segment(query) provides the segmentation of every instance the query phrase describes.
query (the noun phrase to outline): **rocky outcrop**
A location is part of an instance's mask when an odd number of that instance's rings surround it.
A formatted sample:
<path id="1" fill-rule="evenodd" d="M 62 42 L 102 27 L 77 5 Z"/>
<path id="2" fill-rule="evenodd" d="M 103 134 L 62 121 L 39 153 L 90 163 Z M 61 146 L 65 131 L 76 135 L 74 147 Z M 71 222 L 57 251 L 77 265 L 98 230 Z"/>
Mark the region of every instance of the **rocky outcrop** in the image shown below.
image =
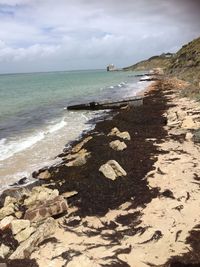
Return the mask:
<path id="1" fill-rule="evenodd" d="M 42 225 L 38 227 L 36 232 L 31 235 L 28 239 L 21 243 L 17 249 L 15 251 L 10 257 L 10 259 L 21 259 L 28 258 L 32 252 L 38 245 L 41 242 L 46 238 L 47 238 L 54 233 L 56 225 L 56 223 L 54 219 L 52 218 L 48 218 Z"/>
<path id="2" fill-rule="evenodd" d="M 68 208 L 66 200 L 61 196 L 58 196 L 50 200 L 45 201 L 42 205 L 39 205 L 33 208 L 28 209 L 25 214 L 24 218 L 25 220 L 34 221 L 41 221 L 49 217 L 60 214 L 66 212 Z"/>
<path id="3" fill-rule="evenodd" d="M 119 177 L 122 176 L 126 176 L 127 174 L 125 170 L 114 160 L 111 160 L 109 161 L 105 164 L 100 167 L 99 171 L 103 173 L 104 176 L 109 179 L 114 180 Z"/>
<path id="4" fill-rule="evenodd" d="M 125 150 L 127 147 L 127 145 L 123 142 L 119 141 L 121 140 L 116 140 L 111 142 L 110 142 L 109 146 L 114 150 L 119 151 Z"/>
<path id="5" fill-rule="evenodd" d="M 114 127 L 108 135 L 109 136 L 116 136 L 124 140 L 131 140 L 130 134 L 126 131 L 122 132 L 120 132 L 118 128 L 115 127 L 115 129 Z"/>
<path id="6" fill-rule="evenodd" d="M 44 203 L 46 201 L 51 200 L 58 196 L 59 195 L 59 191 L 57 189 L 53 190 L 49 189 L 45 187 L 39 186 L 35 187 L 34 187 L 31 192 L 26 193 L 26 199 L 24 201 L 24 205 L 28 207 L 38 206 L 40 204 Z"/>

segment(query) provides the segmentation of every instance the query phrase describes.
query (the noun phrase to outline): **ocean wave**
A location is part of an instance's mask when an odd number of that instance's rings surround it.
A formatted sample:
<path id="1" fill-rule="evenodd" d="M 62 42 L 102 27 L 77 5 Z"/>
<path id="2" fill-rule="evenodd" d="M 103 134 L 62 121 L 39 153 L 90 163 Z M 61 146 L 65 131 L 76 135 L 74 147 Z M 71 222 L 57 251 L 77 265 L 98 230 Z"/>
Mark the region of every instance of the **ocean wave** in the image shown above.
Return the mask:
<path id="1" fill-rule="evenodd" d="M 65 126 L 67 125 L 67 124 L 63 118 L 61 121 L 53 125 L 48 126 L 46 130 L 36 132 L 30 136 L 25 137 L 21 137 L 19 140 L 19 137 L 13 140 L 5 139 L 1 139 L 0 142 L 0 150 L 1 152 L 0 157 L 0 161 L 2 161 L 9 158 L 15 154 L 23 151 L 31 147 L 37 143 L 38 142 L 45 138 L 45 136 L 53 133 L 59 130 Z"/>

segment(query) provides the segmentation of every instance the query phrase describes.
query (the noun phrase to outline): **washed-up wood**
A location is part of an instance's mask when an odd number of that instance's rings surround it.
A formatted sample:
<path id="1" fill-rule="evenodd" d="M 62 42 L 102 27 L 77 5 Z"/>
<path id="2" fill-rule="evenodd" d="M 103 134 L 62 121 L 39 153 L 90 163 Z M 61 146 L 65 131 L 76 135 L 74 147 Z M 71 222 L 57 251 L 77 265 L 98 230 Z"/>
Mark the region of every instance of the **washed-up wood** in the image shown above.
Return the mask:
<path id="1" fill-rule="evenodd" d="M 82 104 L 75 105 L 69 106 L 66 108 L 69 110 L 96 110 L 113 109 L 118 109 L 127 106 L 127 105 L 132 106 L 139 106 L 143 105 L 143 97 L 135 97 L 133 98 L 125 99 L 120 101 L 106 102 L 93 102 Z"/>

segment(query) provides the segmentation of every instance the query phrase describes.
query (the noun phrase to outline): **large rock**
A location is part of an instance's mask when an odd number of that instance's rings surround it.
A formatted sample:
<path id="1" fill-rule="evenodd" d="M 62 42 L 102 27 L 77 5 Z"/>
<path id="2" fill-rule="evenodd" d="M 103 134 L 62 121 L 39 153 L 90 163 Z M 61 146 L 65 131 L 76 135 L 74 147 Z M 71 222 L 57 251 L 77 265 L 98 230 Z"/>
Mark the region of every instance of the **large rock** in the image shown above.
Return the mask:
<path id="1" fill-rule="evenodd" d="M 109 136 L 116 136 L 122 139 L 127 140 L 131 140 L 130 134 L 126 131 L 124 132 L 120 132 L 118 128 L 115 127 L 115 129 L 114 127 L 108 135 Z"/>
<path id="2" fill-rule="evenodd" d="M 34 250 L 35 250 L 40 242 L 49 237 L 55 232 L 56 222 L 53 218 L 48 218 L 43 224 L 38 227 L 36 232 L 31 235 L 28 239 L 21 243 L 17 249 L 15 251 L 10 257 L 10 259 L 21 259 L 28 258 L 33 251 Z"/>
<path id="3" fill-rule="evenodd" d="M 114 160 L 111 160 L 109 161 L 105 164 L 100 167 L 99 171 L 103 173 L 104 176 L 109 179 L 114 180 L 118 177 L 122 176 L 126 176 L 127 174 L 125 170 Z"/>
<path id="4" fill-rule="evenodd" d="M 119 141 L 121 140 L 116 140 L 111 142 L 110 142 L 109 146 L 114 150 L 119 151 L 121 151 L 127 148 L 127 145 L 123 142 Z"/>
<path id="5" fill-rule="evenodd" d="M 6 216 L 5 218 L 1 220 L 0 225 L 0 229 L 2 229 L 2 230 L 8 227 L 9 225 L 10 227 L 10 223 L 13 221 L 14 217 L 12 216 Z"/>
<path id="6" fill-rule="evenodd" d="M 14 219 L 16 220 L 12 220 L 11 225 L 11 229 L 13 234 L 15 235 L 17 234 L 24 229 L 30 227 L 30 221 L 28 220 L 22 220 Z"/>
<path id="7" fill-rule="evenodd" d="M 26 240 L 30 237 L 32 233 L 36 231 L 37 230 L 33 227 L 27 227 L 27 228 L 18 233 L 16 236 L 13 237 L 20 243 Z"/>
<path id="8" fill-rule="evenodd" d="M 9 254 L 10 250 L 11 249 L 7 246 L 3 244 L 1 244 L 0 249 L 0 258 L 4 258 Z"/>
<path id="9" fill-rule="evenodd" d="M 28 196 L 29 197 L 24 200 L 24 204 L 28 207 L 32 206 L 36 206 L 43 203 L 45 201 L 53 199 L 59 195 L 59 191 L 57 189 L 53 190 L 40 186 L 37 187 L 34 187 L 31 192 Z"/>
<path id="10" fill-rule="evenodd" d="M 46 201 L 43 204 L 33 208 L 26 211 L 24 218 L 24 219 L 32 221 L 40 221 L 52 216 L 60 214 L 67 211 L 68 208 L 66 200 L 61 196 L 58 196 L 54 198 L 54 199 Z"/>

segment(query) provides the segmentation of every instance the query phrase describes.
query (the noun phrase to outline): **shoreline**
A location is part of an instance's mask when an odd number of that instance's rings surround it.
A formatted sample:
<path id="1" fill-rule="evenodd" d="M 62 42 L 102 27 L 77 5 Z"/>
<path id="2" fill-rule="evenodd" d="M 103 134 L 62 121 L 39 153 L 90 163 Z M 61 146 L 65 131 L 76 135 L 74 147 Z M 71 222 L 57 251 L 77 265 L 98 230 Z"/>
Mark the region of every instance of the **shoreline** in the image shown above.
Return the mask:
<path id="1" fill-rule="evenodd" d="M 198 119 L 200 112 L 199 105 L 189 100 L 182 101 L 176 94 L 184 85 L 181 81 L 165 79 L 155 82 L 144 94 L 144 106 L 136 108 L 129 108 L 121 110 L 110 120 L 98 122 L 93 130 L 84 134 L 81 139 L 74 142 L 70 150 L 61 154 L 62 163 L 58 166 L 53 166 L 35 173 L 36 182 L 39 186 L 55 204 L 55 193 L 60 195 L 63 199 L 67 200 L 68 206 L 53 215 L 54 219 L 50 216 L 46 217 L 49 211 L 44 215 L 41 211 L 41 200 L 43 209 L 48 207 L 49 203 L 47 199 L 37 198 L 42 191 L 34 193 L 38 202 L 36 206 L 34 200 L 30 206 L 30 198 L 33 198 L 33 192 L 21 192 L 16 200 L 18 209 L 15 213 L 20 211 L 22 216 L 17 219 L 28 218 L 27 212 L 38 209 L 39 204 L 38 224 L 31 220 L 32 227 L 42 227 L 50 218 L 55 228 L 53 232 L 44 234 L 43 239 L 33 247 L 29 249 L 26 266 L 48 266 L 51 261 L 52 266 L 80 266 L 84 262 L 86 267 L 107 266 L 136 266 L 140 267 L 151 266 L 184 266 L 182 265 L 172 265 L 178 262 L 187 263 L 200 263 L 199 256 L 187 251 L 191 247 L 195 250 L 197 246 L 193 244 L 193 237 L 189 235 L 198 219 L 198 213 L 186 216 L 192 206 L 198 210 L 198 186 L 195 182 L 195 170 L 198 179 L 199 165 L 198 161 L 199 149 L 192 141 L 192 129 L 200 125 Z M 98 170 L 110 160 L 115 160 L 120 166 L 115 166 L 117 170 L 115 179 L 108 178 Z M 17 247 L 11 237 L 9 256 L 12 260 L 21 258 L 18 264 L 23 264 L 24 251 L 18 251 L 21 245 L 27 242 L 28 238 Z M 113 149 L 110 145 L 115 140 L 120 141 Z M 189 179 L 189 184 L 180 180 L 182 176 Z M 187 244 L 188 235 L 190 240 L 191 246 Z M 123 145 L 124 149 L 120 150 L 118 145 Z M 187 107 L 190 107 L 190 113 L 186 112 Z M 177 177 L 173 175 L 178 169 Z M 117 127 L 119 131 L 111 131 Z M 186 115 L 190 118 L 185 122 Z M 5 228 L 9 229 L 10 222 Z M 187 187 L 187 193 L 183 190 Z M 15 252 L 10 253 L 14 248 Z M 194 155 L 190 152 L 194 150 Z M 31 234 L 32 238 L 35 233 Z M 183 257 L 179 256 L 184 253 Z"/>

